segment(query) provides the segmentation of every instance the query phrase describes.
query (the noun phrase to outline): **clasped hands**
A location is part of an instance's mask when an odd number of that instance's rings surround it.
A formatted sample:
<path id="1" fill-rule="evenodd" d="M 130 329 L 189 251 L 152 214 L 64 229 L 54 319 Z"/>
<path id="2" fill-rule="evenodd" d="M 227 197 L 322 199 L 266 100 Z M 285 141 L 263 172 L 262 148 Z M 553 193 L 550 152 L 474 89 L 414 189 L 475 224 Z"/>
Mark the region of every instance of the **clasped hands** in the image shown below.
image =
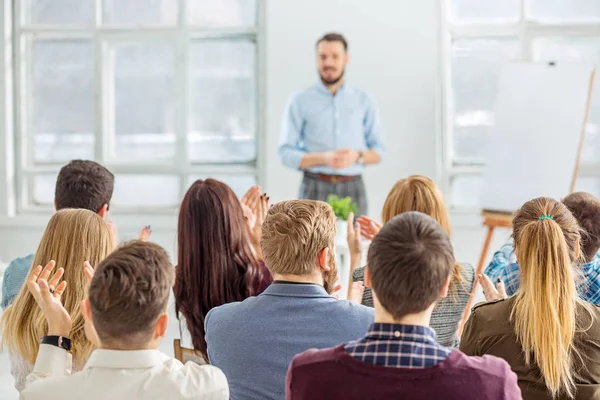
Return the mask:
<path id="1" fill-rule="evenodd" d="M 330 151 L 325 153 L 325 163 L 326 165 L 335 169 L 344 169 L 353 165 L 359 161 L 360 157 L 360 153 L 354 149 L 348 148 L 344 148 L 338 150 Z"/>

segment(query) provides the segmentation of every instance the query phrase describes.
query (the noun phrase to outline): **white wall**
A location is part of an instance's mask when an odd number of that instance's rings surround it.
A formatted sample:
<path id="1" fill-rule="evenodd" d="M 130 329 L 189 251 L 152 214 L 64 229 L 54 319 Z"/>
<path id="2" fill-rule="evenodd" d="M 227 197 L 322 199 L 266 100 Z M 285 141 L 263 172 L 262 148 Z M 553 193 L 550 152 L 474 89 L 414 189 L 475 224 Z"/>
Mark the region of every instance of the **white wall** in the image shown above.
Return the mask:
<path id="1" fill-rule="evenodd" d="M 438 180 L 437 172 L 442 165 L 436 145 L 439 141 L 441 122 L 439 99 L 441 95 L 439 33 L 440 29 L 439 0 L 266 0 L 265 99 L 266 159 L 262 161 L 266 164 L 264 187 L 274 201 L 296 197 L 301 175 L 280 165 L 276 152 L 282 113 L 288 97 L 291 93 L 314 83 L 318 78 L 316 70 L 314 47 L 316 39 L 327 31 L 339 31 L 348 37 L 352 59 L 347 71 L 347 81 L 374 94 L 381 113 L 387 148 L 386 158 L 381 165 L 369 168 L 366 176 L 371 214 L 377 217 L 389 189 L 395 180 L 413 173 L 425 174 Z M 0 259 L 7 260 L 34 251 L 49 215 L 41 217 L 8 219 L 0 216 Z M 153 226 L 153 239 L 174 253 L 176 216 L 113 216 L 120 228 L 121 239 L 134 238 L 138 228 L 149 223 Z M 452 215 L 454 239 L 458 259 L 476 263 L 484 233 L 477 216 Z M 496 236 L 495 247 L 506 237 L 506 233 Z M 5 190 L 0 187 L 0 199 L 5 197 Z M 4 149 L 6 141 L 0 141 L 0 151 Z M 0 108 L 0 117 L 7 110 Z"/>

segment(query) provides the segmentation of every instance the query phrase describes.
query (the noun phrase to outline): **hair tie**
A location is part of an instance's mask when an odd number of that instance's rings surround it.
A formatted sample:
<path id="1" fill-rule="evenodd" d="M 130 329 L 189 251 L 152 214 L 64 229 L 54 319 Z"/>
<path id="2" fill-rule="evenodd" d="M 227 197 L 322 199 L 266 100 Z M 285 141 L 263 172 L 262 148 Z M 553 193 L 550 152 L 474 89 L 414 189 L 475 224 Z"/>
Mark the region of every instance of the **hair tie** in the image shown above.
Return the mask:
<path id="1" fill-rule="evenodd" d="M 537 219 L 541 221 L 546 220 L 554 220 L 554 218 L 552 216 L 548 215 L 543 215 Z"/>

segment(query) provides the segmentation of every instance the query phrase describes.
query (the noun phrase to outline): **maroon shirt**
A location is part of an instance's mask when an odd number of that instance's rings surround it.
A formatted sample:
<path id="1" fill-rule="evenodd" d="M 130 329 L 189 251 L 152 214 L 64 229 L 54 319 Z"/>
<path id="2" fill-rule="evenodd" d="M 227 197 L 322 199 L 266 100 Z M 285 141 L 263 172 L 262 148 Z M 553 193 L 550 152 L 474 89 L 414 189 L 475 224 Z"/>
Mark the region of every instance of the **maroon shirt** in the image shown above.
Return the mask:
<path id="1" fill-rule="evenodd" d="M 286 400 L 351 399 L 395 399 L 428 400 L 433 399 L 456 400 L 521 400 L 521 395 L 516 376 L 504 360 L 492 356 L 476 357 L 469 357 L 456 349 L 443 361 L 434 366 L 423 368 L 395 368 L 369 364 L 356 359 L 349 355 L 342 346 L 323 350 L 310 350 L 294 357 L 287 374 L 286 393 Z"/>
<path id="2" fill-rule="evenodd" d="M 270 272 L 266 266 L 263 261 L 258 261 L 261 273 L 261 279 L 256 281 L 254 287 L 254 297 L 260 294 L 271 284 L 273 280 L 272 276 Z"/>

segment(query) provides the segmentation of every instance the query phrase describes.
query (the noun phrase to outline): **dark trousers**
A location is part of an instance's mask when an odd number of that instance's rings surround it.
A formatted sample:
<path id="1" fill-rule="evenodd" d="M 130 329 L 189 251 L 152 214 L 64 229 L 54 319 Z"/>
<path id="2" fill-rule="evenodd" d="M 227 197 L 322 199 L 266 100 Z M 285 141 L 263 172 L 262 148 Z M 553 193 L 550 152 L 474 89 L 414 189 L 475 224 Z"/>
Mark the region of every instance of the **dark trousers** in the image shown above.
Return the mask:
<path id="1" fill-rule="evenodd" d="M 349 196 L 357 205 L 359 209 L 358 215 L 368 215 L 368 205 L 364 182 L 361 176 L 353 180 L 345 182 L 339 182 L 335 183 L 322 180 L 314 176 L 305 174 L 303 178 L 299 193 L 299 198 L 304 199 L 326 201 L 329 194 L 334 194 L 341 198 Z"/>

